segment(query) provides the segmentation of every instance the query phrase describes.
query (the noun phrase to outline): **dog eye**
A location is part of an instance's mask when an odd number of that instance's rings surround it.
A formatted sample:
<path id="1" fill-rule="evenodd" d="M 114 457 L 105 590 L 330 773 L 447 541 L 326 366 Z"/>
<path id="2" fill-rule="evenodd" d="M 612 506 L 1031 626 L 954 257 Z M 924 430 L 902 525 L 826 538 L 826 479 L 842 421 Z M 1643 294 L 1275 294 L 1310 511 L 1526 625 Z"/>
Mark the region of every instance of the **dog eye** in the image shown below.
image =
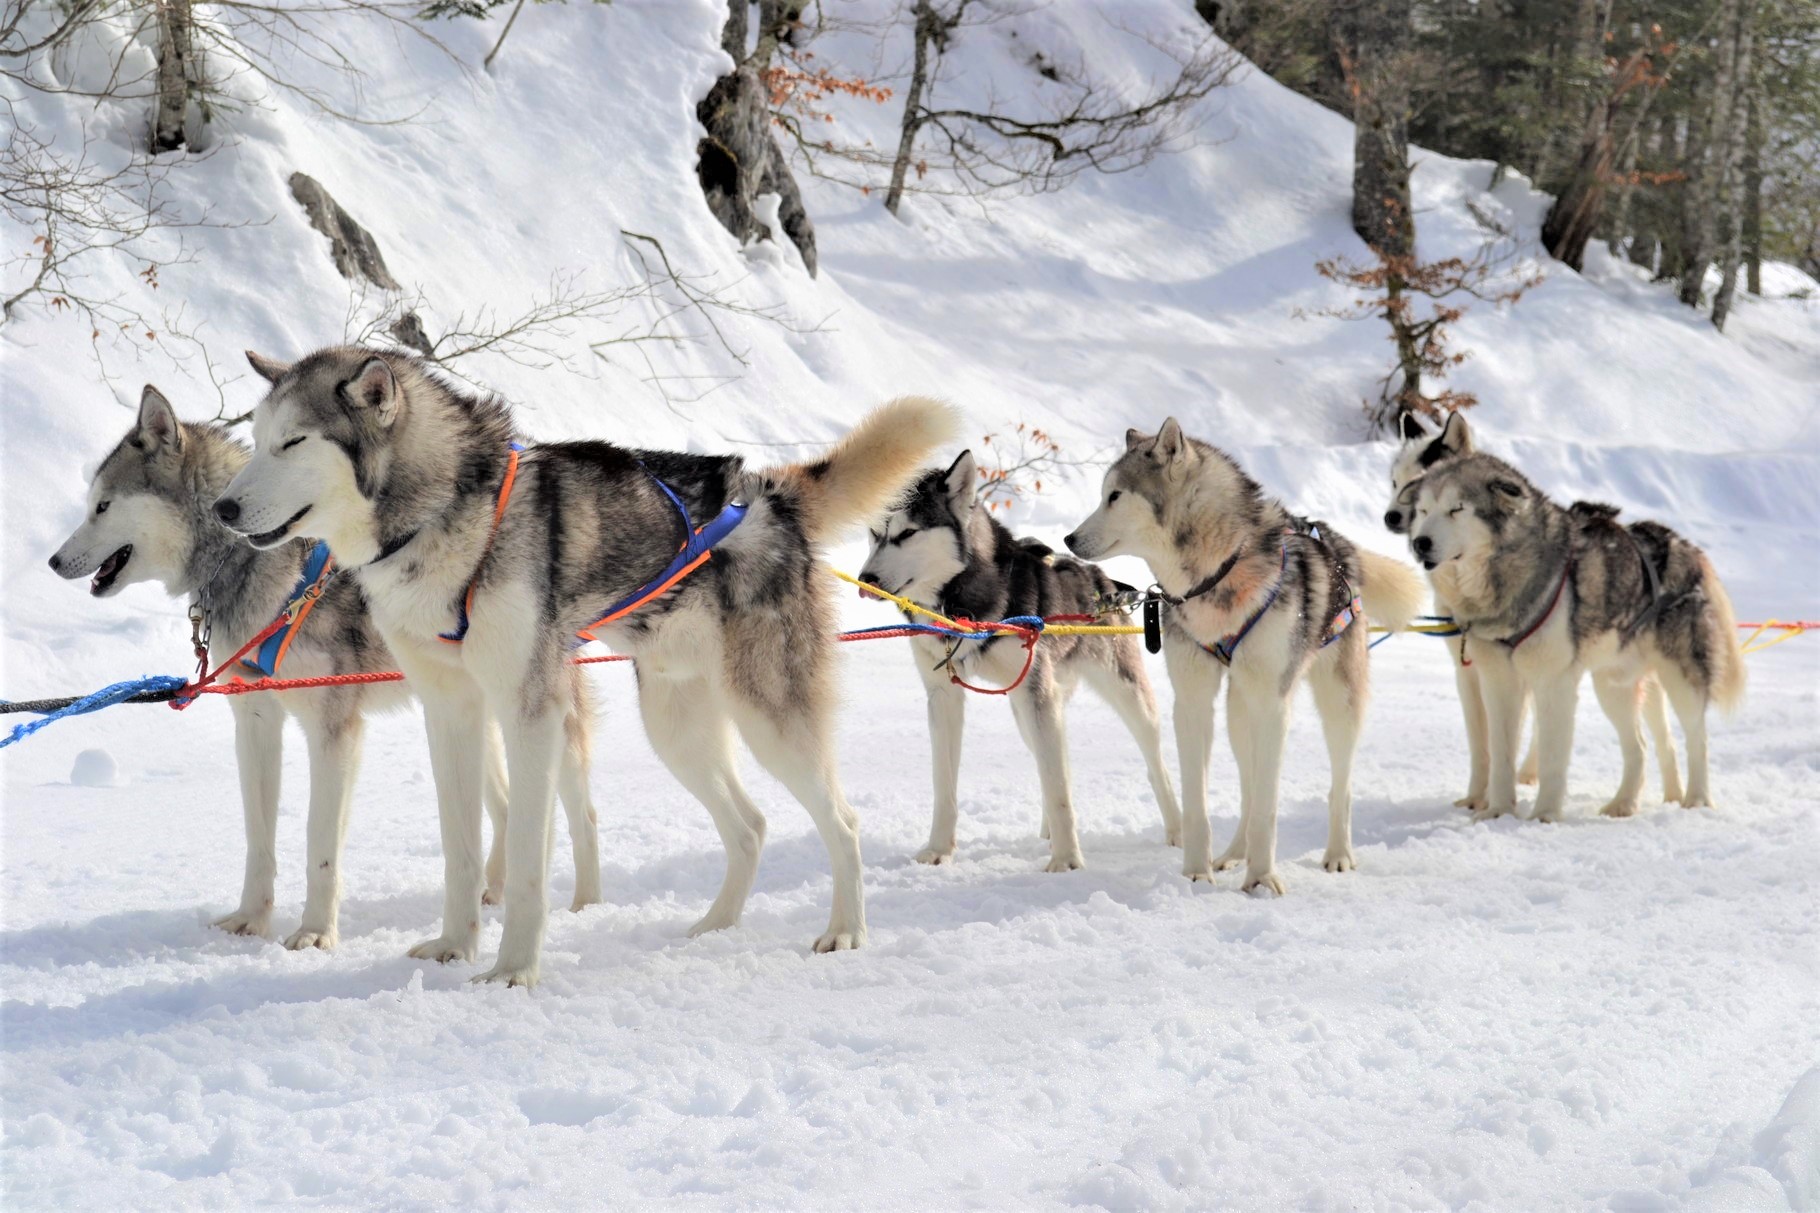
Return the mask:
<path id="1" fill-rule="evenodd" d="M 282 444 L 280 451 L 291 449 L 306 440 L 307 435 L 300 435 L 289 440 Z"/>
<path id="2" fill-rule="evenodd" d="M 892 544 L 901 544 L 918 533 L 917 529 L 911 528 L 900 531 L 896 536 L 892 537 Z"/>
<path id="3" fill-rule="evenodd" d="M 1121 491 L 1115 490 L 1108 495 L 1107 501 L 1109 505 L 1115 502 L 1121 497 L 1122 493 Z"/>
<path id="4" fill-rule="evenodd" d="M 107 512 L 112 501 L 107 500 L 103 500 L 95 507 L 95 514 L 97 517 Z"/>
<path id="5" fill-rule="evenodd" d="M 1449 512 L 1449 516 L 1456 516 L 1462 512 L 1465 506 L 1461 505 L 1452 508 Z"/>

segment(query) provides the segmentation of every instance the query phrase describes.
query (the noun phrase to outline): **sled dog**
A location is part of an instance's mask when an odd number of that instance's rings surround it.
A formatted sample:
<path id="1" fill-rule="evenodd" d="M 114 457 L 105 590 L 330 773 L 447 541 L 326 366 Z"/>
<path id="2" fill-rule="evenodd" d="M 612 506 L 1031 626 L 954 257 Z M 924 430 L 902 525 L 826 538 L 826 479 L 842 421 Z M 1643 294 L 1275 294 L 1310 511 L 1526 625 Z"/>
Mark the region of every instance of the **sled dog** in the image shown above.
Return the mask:
<path id="1" fill-rule="evenodd" d="M 225 660 L 280 615 L 299 592 L 312 547 L 295 541 L 256 551 L 219 524 L 210 511 L 214 501 L 248 462 L 249 452 L 222 427 L 180 422 L 166 398 L 149 384 L 144 390 L 136 424 L 100 465 L 90 483 L 85 520 L 48 562 L 66 580 L 92 575 L 91 595 L 109 597 L 129 583 L 159 580 L 173 596 L 186 596 L 206 629 L 211 666 Z M 231 696 L 248 848 L 240 907 L 214 924 L 237 934 L 266 935 L 273 910 L 282 731 L 286 714 L 296 717 L 306 737 L 310 765 L 306 898 L 300 927 L 284 940 L 286 948 L 333 948 L 337 943 L 343 843 L 367 711 L 399 708 L 410 701 L 405 683 L 380 683 Z M 312 606 L 268 653 L 254 652 L 265 668 L 245 667 L 235 673 L 251 681 L 272 672 L 282 645 L 282 678 L 394 670 L 393 660 L 369 617 L 361 590 L 348 578 L 331 577 Z M 567 688 L 574 727 L 564 757 L 564 792 L 576 865 L 574 910 L 601 900 L 595 817 L 587 790 L 587 722 L 592 718 L 581 676 Z M 487 746 L 486 801 L 493 819 L 493 842 L 486 866 L 487 902 L 498 901 L 504 880 L 504 758 L 495 729 Z"/>
<path id="2" fill-rule="evenodd" d="M 1082 680 L 1110 703 L 1140 746 L 1170 845 L 1180 844 L 1180 812 L 1162 757 L 1157 710 L 1137 639 L 1134 635 L 1055 635 L 1028 649 L 1013 635 L 986 640 L 954 642 L 935 636 L 913 637 L 909 648 L 925 685 L 933 756 L 934 812 L 928 845 L 915 856 L 918 862 L 940 865 L 953 859 L 966 691 L 954 679 L 1014 687 L 1007 696 L 1021 734 L 1037 761 L 1043 801 L 1043 834 L 1051 842 L 1050 872 L 1083 867 L 1069 782 L 1064 707 Z M 972 451 L 963 452 L 948 469 L 928 468 L 871 534 L 873 546 L 860 580 L 950 617 L 981 621 L 1027 616 L 1093 615 L 1098 600 L 1116 587 L 1097 566 L 1055 555 L 1035 540 L 1016 538 L 976 501 L 977 468 Z"/>
<path id="3" fill-rule="evenodd" d="M 1104 476 L 1100 505 L 1065 542 L 1087 559 L 1128 553 L 1146 559 L 1164 597 L 1164 655 L 1175 693 L 1174 724 L 1182 766 L 1184 874 L 1197 881 L 1244 861 L 1244 890 L 1285 890 L 1274 861 L 1278 786 L 1293 688 L 1306 675 L 1321 718 L 1332 768 L 1328 841 L 1323 866 L 1330 871 L 1351 871 L 1351 766 L 1368 696 L 1367 617 L 1393 629 L 1406 627 L 1427 597 L 1418 574 L 1397 561 L 1360 551 L 1325 524 L 1293 517 L 1218 449 L 1186 435 L 1173 417 L 1154 435 L 1128 430 L 1125 450 Z M 1240 773 L 1240 826 L 1230 846 L 1217 860 L 1212 856 L 1206 802 L 1206 774 L 1213 737 L 1214 699 L 1229 668 L 1228 732 Z"/>
<path id="4" fill-rule="evenodd" d="M 1402 441 L 1391 470 L 1392 500 L 1383 518 L 1391 533 L 1406 534 L 1414 497 L 1413 483 L 1438 462 L 1475 451 L 1470 428 L 1461 413 L 1453 412 L 1438 434 L 1411 413 L 1403 413 L 1399 427 Z M 1470 774 L 1467 794 L 1455 804 L 1476 812 L 1485 808 L 1489 765 L 1484 706 L 1477 667 L 1463 661 L 1463 639 L 1458 635 L 1445 638 L 1454 660 L 1453 665 L 1470 747 Z M 1655 746 L 1666 800 L 1678 800 L 1682 794 L 1675 741 L 1668 725 L 1666 700 L 1658 682 L 1645 676 L 1643 714 Z M 1516 778 L 1519 784 L 1534 785 L 1539 777 L 1534 732 Z M 1525 687 L 1519 718 L 1531 718 L 1533 698 Z M 1443 616 L 1453 611 L 1436 590 L 1436 609 Z"/>
<path id="5" fill-rule="evenodd" d="M 877 516 L 954 426 L 947 406 L 909 397 L 878 409 L 821 460 L 755 471 L 737 457 L 633 450 L 598 441 L 518 445 L 503 401 L 458 389 L 406 354 L 329 347 L 288 365 L 251 353 L 252 366 L 273 385 L 254 415 L 255 456 L 215 503 L 217 517 L 265 549 L 301 533 L 326 539 L 367 597 L 374 621 L 423 701 L 441 812 L 446 882 L 442 934 L 411 949 L 419 958 L 473 960 L 478 946 L 478 731 L 489 708 L 505 730 L 511 800 L 507 823 L 504 933 L 495 965 L 476 979 L 535 984 L 544 936 L 552 777 L 563 734 L 563 670 L 580 631 L 634 657 L 641 713 L 652 745 L 680 782 L 709 808 L 728 852 L 725 883 L 695 932 L 736 924 L 755 876 L 765 823 L 739 783 L 730 736 L 735 725 L 756 756 L 809 810 L 828 849 L 834 874 L 833 913 L 816 951 L 858 947 L 866 937 L 856 816 L 840 790 L 832 744 L 835 624 L 831 586 L 815 549 L 845 527 Z"/>
<path id="6" fill-rule="evenodd" d="M 1680 802 L 1690 807 L 1711 804 L 1705 717 L 1709 704 L 1728 709 L 1740 702 L 1746 678 L 1730 601 L 1702 550 L 1653 521 L 1622 525 L 1614 508 L 1586 502 L 1562 509 L 1502 459 L 1467 453 L 1439 463 L 1413 484 L 1410 545 L 1465 632 L 1465 653 L 1478 669 L 1486 707 L 1489 767 L 1488 797 L 1480 818 L 1515 813 L 1514 748 L 1524 685 L 1535 693 L 1540 776 L 1533 816 L 1547 822 L 1561 819 L 1581 674 L 1590 670 L 1599 703 L 1618 731 L 1624 762 L 1620 790 L 1601 812 L 1629 817 L 1638 809 L 1644 755 L 1638 720 L 1646 676 L 1655 675 L 1680 720 L 1688 747 L 1688 777 Z"/>

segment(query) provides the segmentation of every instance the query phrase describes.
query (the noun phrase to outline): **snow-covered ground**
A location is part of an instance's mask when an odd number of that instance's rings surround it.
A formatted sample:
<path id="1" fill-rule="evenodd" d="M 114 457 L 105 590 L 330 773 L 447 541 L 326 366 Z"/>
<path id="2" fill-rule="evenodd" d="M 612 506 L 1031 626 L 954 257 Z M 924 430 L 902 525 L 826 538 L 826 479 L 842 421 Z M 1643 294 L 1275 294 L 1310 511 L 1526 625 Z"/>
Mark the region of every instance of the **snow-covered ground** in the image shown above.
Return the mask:
<path id="1" fill-rule="evenodd" d="M 603 667 L 597 770 L 607 905 L 553 917 L 543 985 L 527 997 L 402 957 L 437 922 L 441 865 L 426 751 L 414 716 L 374 723 L 349 836 L 341 949 L 299 954 L 208 928 L 238 893 L 243 839 L 226 708 L 126 708 L 55 726 L 1 756 L 0 1179 L 7 1208 L 870 1207 L 1806 1209 L 1820 1205 L 1820 867 L 1820 644 L 1801 638 L 1753 658 L 1750 699 L 1715 731 L 1717 810 L 1596 818 L 1619 774 L 1616 747 L 1589 696 L 1581 711 L 1567 823 L 1469 825 L 1459 810 L 1465 744 L 1443 649 L 1413 636 L 1375 650 L 1375 701 L 1356 776 L 1358 874 L 1319 872 L 1326 766 L 1311 713 L 1296 723 L 1283 788 L 1288 897 L 1268 902 L 1181 881 L 1124 731 L 1097 701 L 1076 704 L 1072 754 L 1088 869 L 1042 874 L 1035 773 L 1001 702 L 972 702 L 958 863 L 932 870 L 909 861 L 927 830 L 927 746 L 918 680 L 895 644 L 849 645 L 844 779 L 863 821 L 872 944 L 858 954 L 806 956 L 828 903 L 827 860 L 802 811 L 754 771 L 772 835 L 744 926 L 713 938 L 682 938 L 718 886 L 721 848 L 705 815 L 664 775 L 640 736 L 624 667 Z M 738 377 L 696 402 L 663 401 L 634 357 L 536 368 L 480 360 L 470 372 L 512 395 L 532 432 L 785 455 L 895 392 L 939 392 L 966 408 L 979 435 L 1034 422 L 1084 459 L 1169 413 L 1234 452 L 1274 490 L 1379 549 L 1388 447 L 1364 440 L 1359 409 L 1390 348 L 1373 323 L 1301 317 L 1347 298 L 1312 272 L 1317 257 L 1360 250 L 1345 224 L 1349 128 L 1256 75 L 1210 102 L 1198 143 L 1141 171 L 1033 199 L 910 199 L 899 222 L 868 198 L 809 181 L 824 273 L 810 282 L 784 250 L 739 250 L 705 213 L 693 176 L 693 107 L 720 65 L 710 0 L 528 7 L 491 77 L 371 31 L 357 39 L 377 106 L 429 107 L 418 123 L 353 128 L 280 95 L 221 120 L 227 139 L 178 189 L 244 226 L 194 233 L 197 262 L 168 269 L 154 298 L 123 264 L 96 283 L 152 307 L 181 302 L 226 376 L 245 345 L 283 356 L 345 334 L 349 295 L 284 190 L 291 170 L 314 174 L 375 234 L 395 274 L 447 317 L 491 303 L 509 315 L 564 270 L 609 288 L 633 270 L 620 228 L 657 235 L 678 265 L 794 322 L 726 319 L 744 369 L 711 340 L 658 356 L 664 373 Z M 1583 277 L 1556 267 L 1515 309 L 1473 311 L 1458 328 L 1482 435 L 1563 497 L 1594 496 L 1670 522 L 1708 548 L 1747 618 L 1820 614 L 1820 297 L 1780 267 L 1723 336 L 1623 263 L 1596 255 Z M 197 418 L 220 404 L 198 362 L 93 365 L 85 326 L 31 311 L 0 331 L 5 407 L 0 410 L 0 692 L 43 695 L 186 666 L 183 612 L 152 586 L 93 603 L 42 566 L 81 511 L 82 472 L 117 436 L 146 377 Z M 989 27 L 957 50 L 955 90 L 1031 91 L 1030 44 L 1131 79 L 1156 53 L 1108 22 L 1180 38 L 1194 21 L 1185 3 L 1065 0 L 1034 23 Z M 1532 241 L 1545 200 L 1489 169 L 1422 153 L 1415 178 L 1425 252 L 1469 252 L 1486 237 L 1475 209 Z M 134 114 L 26 96 L 20 111 L 44 132 L 95 135 L 103 152 L 136 135 Z M 1019 527 L 1053 539 L 1085 513 L 1097 473 L 1083 467 L 1018 507 Z M 287 756 L 277 927 L 301 908 L 303 764 Z M 1220 834 L 1236 823 L 1235 772 L 1221 745 L 1211 803 Z M 841 129 L 883 142 L 894 108 L 849 102 Z M 438 29 L 473 65 L 498 25 Z M 257 399 L 247 374 L 223 389 L 235 412 Z M 559 843 L 554 896 L 566 905 L 570 873 Z"/>

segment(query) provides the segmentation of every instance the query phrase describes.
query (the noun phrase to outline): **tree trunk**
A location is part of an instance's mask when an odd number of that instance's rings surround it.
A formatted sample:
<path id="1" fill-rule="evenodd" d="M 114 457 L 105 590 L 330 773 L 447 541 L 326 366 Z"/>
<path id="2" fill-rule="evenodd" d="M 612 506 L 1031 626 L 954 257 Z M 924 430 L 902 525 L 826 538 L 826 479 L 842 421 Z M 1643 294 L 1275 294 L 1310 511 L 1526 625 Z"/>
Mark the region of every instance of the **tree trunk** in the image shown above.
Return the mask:
<path id="1" fill-rule="evenodd" d="M 1725 134 L 1725 152 L 1719 197 L 1721 205 L 1721 236 L 1718 254 L 1721 282 L 1714 304 L 1711 320 L 1715 327 L 1722 330 L 1733 305 L 1741 259 L 1745 198 L 1743 157 L 1750 126 L 1750 115 L 1756 95 L 1759 71 L 1753 5 L 1741 19 L 1735 69 L 1735 95 L 1729 114 L 1730 121 Z"/>
<path id="2" fill-rule="evenodd" d="M 884 205 L 891 214 L 896 215 L 904 192 L 907 175 L 913 156 L 915 140 L 922 124 L 922 100 L 927 89 L 930 66 L 930 51 L 940 35 L 940 19 L 930 6 L 929 0 L 918 0 L 914 8 L 913 36 L 915 40 L 912 77 L 906 95 L 901 124 L 900 142 L 893 164 L 890 183 Z"/>
<path id="3" fill-rule="evenodd" d="M 698 145 L 698 177 L 709 209 L 727 230 L 745 243 L 776 236 L 757 216 L 753 204 L 760 194 L 774 192 L 780 196 L 779 220 L 785 235 L 795 244 L 811 277 L 818 267 L 814 230 L 791 171 L 771 133 L 770 101 L 764 73 L 778 44 L 800 14 L 804 3 L 787 0 L 761 0 L 757 50 L 748 51 L 748 0 L 729 0 L 721 43 L 735 64 L 732 72 L 718 79 L 698 106 L 697 115 L 707 133 Z"/>
<path id="4" fill-rule="evenodd" d="M 1750 96 L 1742 170 L 1743 198 L 1742 234 L 1743 252 L 1747 273 L 1747 288 L 1751 294 L 1761 296 L 1762 234 L 1762 210 L 1764 177 L 1762 165 L 1762 153 L 1766 138 L 1765 125 L 1766 99 L 1760 69 Z"/>
<path id="5" fill-rule="evenodd" d="M 1412 36 L 1411 0 L 1346 0 L 1334 6 L 1330 31 L 1351 98 L 1355 133 L 1352 212 L 1353 230 L 1385 258 L 1413 256 L 1415 235 L 1410 197 L 1407 133 L 1409 115 L 1408 52 Z"/>
<path id="6" fill-rule="evenodd" d="M 1740 63 L 1748 57 L 1749 7 L 1741 0 L 1722 0 L 1713 79 L 1703 120 L 1702 146 L 1686 197 L 1679 299 L 1689 306 L 1698 306 L 1707 270 L 1718 251 L 1720 215 L 1726 181 L 1735 159 L 1734 115 L 1740 96 Z"/>
<path id="7" fill-rule="evenodd" d="M 155 15 L 158 37 L 157 45 L 156 88 L 151 137 L 152 152 L 157 153 L 180 149 L 186 145 L 186 117 L 196 75 L 191 0 L 156 0 Z"/>

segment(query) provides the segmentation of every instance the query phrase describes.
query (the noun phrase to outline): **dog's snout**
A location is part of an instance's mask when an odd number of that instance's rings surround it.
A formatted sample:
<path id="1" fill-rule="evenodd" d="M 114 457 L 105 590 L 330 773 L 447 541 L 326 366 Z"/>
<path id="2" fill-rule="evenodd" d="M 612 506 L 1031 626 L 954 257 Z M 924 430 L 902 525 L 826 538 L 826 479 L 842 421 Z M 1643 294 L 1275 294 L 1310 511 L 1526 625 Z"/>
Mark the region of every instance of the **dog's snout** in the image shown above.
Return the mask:
<path id="1" fill-rule="evenodd" d="M 1386 512 L 1383 519 L 1386 527 L 1394 532 L 1402 528 L 1403 516 L 1400 510 L 1392 509 Z"/>
<path id="2" fill-rule="evenodd" d="M 1433 541 L 1429 536 L 1424 535 L 1413 538 L 1412 546 L 1417 555 L 1426 557 L 1432 553 L 1433 547 Z"/>
<path id="3" fill-rule="evenodd" d="M 1066 547 L 1072 552 L 1077 550 L 1076 546 L 1078 534 L 1077 532 L 1072 532 L 1064 537 L 1063 541 Z"/>
<path id="4" fill-rule="evenodd" d="M 217 519 L 224 524 L 232 524 L 239 519 L 241 512 L 240 504 L 234 499 L 225 497 L 218 500 L 213 507 L 213 511 Z"/>
<path id="5" fill-rule="evenodd" d="M 56 573 L 61 573 L 63 561 L 60 554 L 53 554 L 49 559 L 48 563 L 51 570 Z"/>

